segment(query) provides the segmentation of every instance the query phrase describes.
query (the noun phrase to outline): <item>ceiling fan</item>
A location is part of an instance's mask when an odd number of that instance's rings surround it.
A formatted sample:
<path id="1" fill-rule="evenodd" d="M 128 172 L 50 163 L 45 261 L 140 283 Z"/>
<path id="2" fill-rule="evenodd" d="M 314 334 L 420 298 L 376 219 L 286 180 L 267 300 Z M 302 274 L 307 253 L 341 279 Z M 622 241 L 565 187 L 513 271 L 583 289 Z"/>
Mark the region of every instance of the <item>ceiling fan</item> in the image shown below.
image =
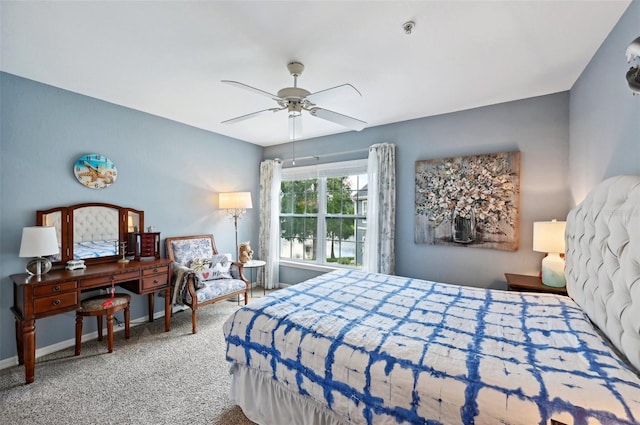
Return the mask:
<path id="1" fill-rule="evenodd" d="M 276 95 L 270 93 L 236 81 L 224 80 L 221 82 L 237 87 L 268 97 L 276 102 L 278 106 L 229 119 L 221 122 L 227 124 L 239 122 L 260 115 L 287 110 L 289 119 L 289 136 L 291 140 L 295 140 L 301 136 L 301 116 L 303 110 L 309 112 L 312 116 L 332 122 L 356 131 L 360 131 L 368 124 L 364 121 L 316 106 L 316 105 L 330 99 L 357 95 L 361 97 L 361 93 L 351 84 L 344 84 L 313 93 L 297 86 L 297 80 L 304 70 L 304 64 L 297 62 L 290 62 L 287 67 L 294 80 L 293 87 L 287 87 L 278 91 Z"/>

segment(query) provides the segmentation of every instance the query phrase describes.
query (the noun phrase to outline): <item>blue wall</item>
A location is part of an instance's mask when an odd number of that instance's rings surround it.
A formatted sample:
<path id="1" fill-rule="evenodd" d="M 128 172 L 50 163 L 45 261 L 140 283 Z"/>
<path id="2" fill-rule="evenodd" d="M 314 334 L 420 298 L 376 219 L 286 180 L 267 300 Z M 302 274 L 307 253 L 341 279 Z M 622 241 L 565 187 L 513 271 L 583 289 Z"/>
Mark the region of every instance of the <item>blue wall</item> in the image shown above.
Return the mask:
<path id="1" fill-rule="evenodd" d="M 593 186 L 607 177 L 623 174 L 631 174 L 640 175 L 640 95 L 633 96 L 624 77 L 630 66 L 626 60 L 625 52 L 627 47 L 635 38 L 640 37 L 640 1 L 633 1 L 572 88 L 570 96 L 570 184 L 573 203 L 580 202 Z M 639 65 L 640 61 L 636 61 L 633 65 Z"/>
<path id="2" fill-rule="evenodd" d="M 397 163 L 396 274 L 437 281 L 485 287 L 506 288 L 504 272 L 537 274 L 542 256 L 532 251 L 532 222 L 565 217 L 569 208 L 567 169 L 569 150 L 569 93 L 555 94 L 454 113 L 365 129 L 358 133 L 352 132 L 295 143 L 296 165 L 303 165 L 368 157 L 367 147 L 375 143 L 388 142 L 396 144 Z M 415 166 L 417 160 L 507 151 L 521 151 L 520 248 L 516 252 L 464 247 L 423 245 L 414 243 Z M 265 148 L 265 157 L 285 159 L 284 167 L 291 166 L 292 147 L 290 143 Z M 312 272 L 281 266 L 281 282 L 295 283 L 317 272 Z"/>
<path id="3" fill-rule="evenodd" d="M 35 224 L 35 210 L 84 202 L 105 202 L 145 210 L 145 225 L 154 225 L 161 233 L 161 237 L 206 233 L 214 233 L 220 252 L 235 252 L 234 224 L 217 208 L 217 193 L 227 191 L 252 191 L 254 206 L 258 204 L 259 163 L 262 157 L 262 148 L 258 146 L 94 99 L 0 72 L 1 115 L 0 146 L 0 360 L 16 356 L 14 324 L 10 309 L 13 303 L 13 289 L 9 275 L 23 272 L 27 259 L 18 257 L 22 227 Z M 118 178 L 115 184 L 103 190 L 88 189 L 77 182 L 72 167 L 77 158 L 86 153 L 101 153 L 114 161 L 118 169 Z M 37 348 L 74 338 L 74 313 L 62 315 L 37 321 Z M 239 239 L 257 241 L 257 210 L 253 209 L 240 223 Z M 146 297 L 133 297 L 132 319 L 146 315 Z M 162 302 L 156 302 L 156 311 L 162 311 Z"/>

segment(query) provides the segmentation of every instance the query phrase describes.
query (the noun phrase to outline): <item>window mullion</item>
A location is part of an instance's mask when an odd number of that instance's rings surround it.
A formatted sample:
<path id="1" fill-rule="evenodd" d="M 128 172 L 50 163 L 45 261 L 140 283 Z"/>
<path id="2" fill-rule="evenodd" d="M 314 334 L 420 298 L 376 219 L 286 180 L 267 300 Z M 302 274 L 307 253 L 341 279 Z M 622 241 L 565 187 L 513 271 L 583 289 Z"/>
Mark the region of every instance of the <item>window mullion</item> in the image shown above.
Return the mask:
<path id="1" fill-rule="evenodd" d="M 316 257 L 318 262 L 322 264 L 326 263 L 326 222 L 325 224 L 327 210 L 326 201 L 326 189 L 327 177 L 319 177 L 318 198 L 318 208 L 317 231 Z"/>

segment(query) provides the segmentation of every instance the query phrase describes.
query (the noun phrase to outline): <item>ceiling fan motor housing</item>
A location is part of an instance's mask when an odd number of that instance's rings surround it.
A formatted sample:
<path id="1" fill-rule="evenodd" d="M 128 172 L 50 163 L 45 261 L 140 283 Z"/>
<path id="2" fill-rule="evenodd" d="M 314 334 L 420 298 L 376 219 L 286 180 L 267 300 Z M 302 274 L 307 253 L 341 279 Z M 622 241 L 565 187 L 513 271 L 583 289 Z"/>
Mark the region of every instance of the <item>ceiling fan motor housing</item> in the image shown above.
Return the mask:
<path id="1" fill-rule="evenodd" d="M 285 99 L 290 101 L 301 100 L 305 98 L 311 94 L 310 92 L 304 89 L 296 87 L 289 87 L 281 89 L 277 92 L 277 96 L 283 99 Z"/>

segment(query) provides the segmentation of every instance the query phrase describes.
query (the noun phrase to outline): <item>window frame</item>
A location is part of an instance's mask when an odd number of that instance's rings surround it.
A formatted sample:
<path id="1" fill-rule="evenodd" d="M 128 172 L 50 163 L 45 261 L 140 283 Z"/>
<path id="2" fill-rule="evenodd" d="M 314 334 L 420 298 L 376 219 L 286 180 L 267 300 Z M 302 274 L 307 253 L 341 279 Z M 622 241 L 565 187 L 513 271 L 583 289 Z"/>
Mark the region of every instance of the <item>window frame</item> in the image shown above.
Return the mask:
<path id="1" fill-rule="evenodd" d="M 327 214 L 327 179 L 331 177 L 340 177 L 358 175 L 367 175 L 367 159 L 358 160 L 329 163 L 307 166 L 286 168 L 282 170 L 282 182 L 312 179 L 318 179 L 318 189 L 317 212 L 313 214 L 297 214 L 293 213 L 283 215 L 281 211 L 281 202 L 278 214 L 278 226 L 282 217 L 307 217 L 316 219 L 316 235 L 317 241 L 316 245 L 315 260 L 311 260 L 283 257 L 278 253 L 280 263 L 298 268 L 317 270 L 332 270 L 336 268 L 362 269 L 362 265 L 343 265 L 338 262 L 334 263 L 327 262 L 327 245 L 329 241 L 327 237 L 326 218 L 353 218 L 355 222 L 354 236 L 357 236 L 357 224 L 360 219 L 366 223 L 367 211 L 362 212 L 358 211 L 357 201 L 354 200 L 354 213 L 350 215 L 336 214 Z M 356 187 L 350 190 L 358 193 L 361 189 Z M 355 244 L 357 251 L 358 243 L 356 239 Z M 283 241 L 280 237 L 279 247 Z M 367 180 L 367 196 L 368 194 L 368 178 Z M 364 237 L 361 243 L 364 244 Z"/>

